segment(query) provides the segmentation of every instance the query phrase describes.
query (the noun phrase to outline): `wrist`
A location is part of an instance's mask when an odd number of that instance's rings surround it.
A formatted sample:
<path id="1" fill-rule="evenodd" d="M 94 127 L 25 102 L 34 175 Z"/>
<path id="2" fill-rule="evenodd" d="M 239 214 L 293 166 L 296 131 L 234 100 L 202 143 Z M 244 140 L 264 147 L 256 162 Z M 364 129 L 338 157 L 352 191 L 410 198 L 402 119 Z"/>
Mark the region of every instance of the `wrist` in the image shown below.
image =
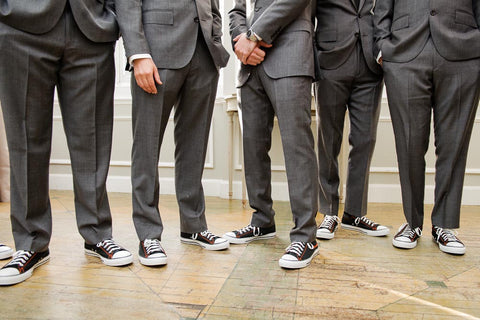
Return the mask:
<path id="1" fill-rule="evenodd" d="M 251 41 L 253 42 L 257 42 L 261 41 L 261 38 L 251 29 L 249 29 L 246 34 L 246 38 Z"/>

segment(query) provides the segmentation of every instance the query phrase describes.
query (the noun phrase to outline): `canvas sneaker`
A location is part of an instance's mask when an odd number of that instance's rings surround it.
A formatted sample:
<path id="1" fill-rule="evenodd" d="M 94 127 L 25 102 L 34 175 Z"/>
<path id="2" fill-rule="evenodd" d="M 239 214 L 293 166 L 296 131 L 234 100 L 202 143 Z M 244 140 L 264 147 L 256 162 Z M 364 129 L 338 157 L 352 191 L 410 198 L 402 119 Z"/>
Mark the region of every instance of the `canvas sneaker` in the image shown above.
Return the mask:
<path id="1" fill-rule="evenodd" d="M 29 278 L 33 274 L 33 270 L 38 267 L 45 263 L 49 260 L 49 249 L 43 252 L 38 252 L 22 250 L 17 251 L 13 256 L 13 259 L 3 267 L 0 270 L 0 285 L 11 285 L 19 283 L 24 281 Z"/>
<path id="2" fill-rule="evenodd" d="M 317 255 L 319 250 L 317 242 L 315 240 L 311 242 L 295 242 L 291 243 L 289 247 L 286 248 L 285 253 L 279 260 L 279 266 L 283 268 L 292 269 L 304 268 L 309 265 L 313 258 Z"/>
<path id="3" fill-rule="evenodd" d="M 13 249 L 5 245 L 1 244 L 0 245 L 0 260 L 8 259 L 8 258 L 12 257 L 13 253 Z"/>
<path id="4" fill-rule="evenodd" d="M 433 240 L 438 244 L 441 251 L 451 254 L 462 255 L 465 253 L 466 249 L 465 245 L 458 238 L 455 231 L 449 229 L 445 229 L 434 226 L 432 226 L 432 232 Z"/>
<path id="5" fill-rule="evenodd" d="M 411 228 L 407 222 L 400 226 L 392 241 L 393 246 L 400 248 L 407 249 L 411 249 L 416 247 L 417 243 L 417 239 L 422 235 L 422 230 L 420 226 L 414 229 Z"/>
<path id="6" fill-rule="evenodd" d="M 356 217 L 345 212 L 344 213 L 342 218 L 342 222 L 341 224 L 342 228 L 346 229 L 360 232 L 370 236 L 383 236 L 388 235 L 390 231 L 388 227 L 376 223 L 369 219 L 365 216 L 360 217 Z"/>
<path id="7" fill-rule="evenodd" d="M 89 244 L 85 243 L 85 254 L 100 258 L 105 265 L 110 266 L 124 266 L 132 263 L 133 259 L 132 254 L 127 250 L 118 245 L 111 239 L 107 239 L 95 244 Z"/>
<path id="8" fill-rule="evenodd" d="M 139 247 L 139 260 L 141 264 L 148 266 L 159 266 L 167 264 L 167 256 L 164 250 L 161 245 L 160 240 L 156 239 L 146 239 L 140 242 Z"/>
<path id="9" fill-rule="evenodd" d="M 335 232 L 338 227 L 340 220 L 337 216 L 325 215 L 323 220 L 316 232 L 316 238 L 329 240 L 334 238 Z"/>
<path id="10" fill-rule="evenodd" d="M 224 250 L 229 248 L 229 241 L 226 239 L 215 235 L 206 229 L 205 231 L 198 233 L 189 233 L 181 232 L 181 242 L 188 244 L 192 244 L 200 246 L 205 249 L 210 250 Z"/>
<path id="11" fill-rule="evenodd" d="M 237 244 L 245 244 L 255 240 L 269 239 L 275 237 L 276 233 L 275 225 L 267 228 L 261 227 L 256 227 L 251 225 L 247 225 L 246 227 L 226 233 L 223 237 L 229 240 L 230 243 Z"/>

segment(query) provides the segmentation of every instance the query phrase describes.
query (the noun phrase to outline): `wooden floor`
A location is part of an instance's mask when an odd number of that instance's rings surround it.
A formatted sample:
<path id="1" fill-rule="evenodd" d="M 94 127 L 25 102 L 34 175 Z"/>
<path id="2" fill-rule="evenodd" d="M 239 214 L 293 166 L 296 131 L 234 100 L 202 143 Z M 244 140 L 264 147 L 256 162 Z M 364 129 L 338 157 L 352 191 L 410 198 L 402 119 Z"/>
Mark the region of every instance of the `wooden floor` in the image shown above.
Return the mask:
<path id="1" fill-rule="evenodd" d="M 291 271 L 278 268 L 278 259 L 289 242 L 288 231 L 292 227 L 289 203 L 276 201 L 277 238 L 255 242 L 248 245 L 232 245 L 229 250 L 218 252 L 207 251 L 195 246 L 180 244 L 178 209 L 174 196 L 161 196 L 161 210 L 165 228 L 162 242 L 170 261 L 166 267 L 151 268 L 140 265 L 137 255 L 138 242 L 131 218 L 130 194 L 111 194 L 110 199 L 114 221 L 114 238 L 134 253 L 134 263 L 128 267 L 118 268 L 104 266 L 99 260 L 83 254 L 83 241 L 76 230 L 72 192 L 55 191 L 51 193 L 54 221 L 50 263 L 36 270 L 32 278 L 18 285 L 0 288 L 0 319 L 262 319 L 480 319 L 480 207 L 466 206 L 462 208 L 460 236 L 468 248 L 465 256 L 453 256 L 440 252 L 430 235 L 429 213 L 425 225 L 425 233 L 414 250 L 400 250 L 391 246 L 392 236 L 375 238 L 340 229 L 333 240 L 320 242 L 320 253 L 308 268 Z M 247 225 L 250 219 L 250 210 L 243 209 L 241 202 L 212 198 L 207 198 L 207 216 L 210 231 L 220 234 Z M 393 231 L 404 221 L 400 204 L 370 204 L 368 217 L 388 225 Z M 13 245 L 10 227 L 8 203 L 0 203 L 0 241 L 8 245 Z"/>

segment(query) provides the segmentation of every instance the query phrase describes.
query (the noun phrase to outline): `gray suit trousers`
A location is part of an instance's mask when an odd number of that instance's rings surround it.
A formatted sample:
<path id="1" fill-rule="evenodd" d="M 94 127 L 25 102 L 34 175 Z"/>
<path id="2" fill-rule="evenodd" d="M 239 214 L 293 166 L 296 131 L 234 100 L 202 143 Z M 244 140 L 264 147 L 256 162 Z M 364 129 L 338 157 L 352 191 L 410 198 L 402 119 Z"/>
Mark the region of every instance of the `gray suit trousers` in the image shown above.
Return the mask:
<path id="1" fill-rule="evenodd" d="M 203 231 L 207 229 L 204 194 L 201 182 L 205 160 L 207 146 L 219 75 L 203 38 L 200 33 L 192 59 L 185 67 L 178 69 L 158 69 L 163 85 L 157 87 L 158 93 L 154 95 L 146 93 L 136 83 L 132 73 L 133 123 L 132 173 L 133 203 L 133 219 L 138 237 L 142 241 L 148 238 L 161 239 L 163 227 L 158 207 L 159 199 L 159 179 L 158 168 L 159 154 L 165 130 L 173 107 L 175 111 L 174 119 L 175 159 L 175 186 L 180 215 L 181 232 L 194 233 Z"/>
<path id="2" fill-rule="evenodd" d="M 433 225 L 444 228 L 458 228 L 459 224 L 461 200 L 468 148 L 480 94 L 480 59 L 460 61 L 449 61 L 441 57 L 430 38 L 421 53 L 414 59 L 406 63 L 383 62 L 390 111 L 394 130 L 402 193 L 404 215 L 412 228 L 423 226 L 424 213 L 425 157 L 429 142 L 431 116 L 433 112 L 436 161 L 435 166 L 435 202 L 431 217 Z"/>
<path id="3" fill-rule="evenodd" d="M 78 229 L 86 242 L 94 244 L 112 236 L 110 210 L 105 185 L 110 158 L 113 118 L 113 95 L 115 79 L 114 58 L 114 43 L 95 43 L 87 39 L 78 28 L 71 14 L 67 10 L 56 26 L 46 34 L 34 35 L 0 24 L 0 92 L 10 153 L 11 175 L 11 220 L 16 249 L 42 251 L 48 248 L 52 229 L 51 209 L 49 197 L 49 161 L 51 149 L 52 121 L 54 90 L 56 86 L 71 159 L 75 198 L 75 206 Z"/>
<path id="4" fill-rule="evenodd" d="M 271 161 L 268 153 L 271 147 L 271 136 L 275 114 L 277 117 L 283 146 L 290 200 L 294 223 L 294 227 L 290 233 L 291 241 L 309 242 L 315 240 L 318 184 L 317 179 L 317 167 L 311 123 L 311 77 L 288 77 L 277 79 L 273 79 L 267 76 L 262 64 L 253 69 L 249 79 L 240 89 L 240 105 L 243 129 L 244 159 L 246 182 L 250 205 L 255 210 L 250 224 L 261 227 L 269 227 L 275 224 L 271 193 Z"/>
<path id="5" fill-rule="evenodd" d="M 345 113 L 349 112 L 350 127 L 349 140 L 350 146 L 346 192 L 345 211 L 355 216 L 363 216 L 367 214 L 369 170 L 376 140 L 376 135 L 380 109 L 380 102 L 383 85 L 383 76 L 374 73 L 369 69 L 362 51 L 359 41 L 355 49 L 345 63 L 333 70 L 321 70 L 320 80 L 315 83 L 315 94 L 317 111 L 319 180 L 320 184 L 319 195 L 319 212 L 328 215 L 338 215 L 339 201 L 339 180 L 338 157 L 342 144 Z"/>

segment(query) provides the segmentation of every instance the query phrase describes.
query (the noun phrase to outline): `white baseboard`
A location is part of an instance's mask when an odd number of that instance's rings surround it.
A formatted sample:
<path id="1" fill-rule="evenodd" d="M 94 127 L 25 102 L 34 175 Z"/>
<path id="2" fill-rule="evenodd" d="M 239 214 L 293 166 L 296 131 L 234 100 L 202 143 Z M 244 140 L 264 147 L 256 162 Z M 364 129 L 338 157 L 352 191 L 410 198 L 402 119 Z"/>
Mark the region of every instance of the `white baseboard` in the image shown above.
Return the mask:
<path id="1" fill-rule="evenodd" d="M 388 203 L 402 203 L 401 194 L 401 190 L 400 185 L 386 184 L 371 184 L 369 188 L 369 202 Z M 464 186 L 463 191 L 462 201 L 462 205 L 480 205 L 480 186 Z M 425 188 L 425 204 L 434 204 L 434 185 L 427 185 Z"/>
<path id="2" fill-rule="evenodd" d="M 212 196 L 227 199 L 230 197 L 229 193 L 228 180 L 212 179 L 203 179 L 203 185 L 205 196 Z M 130 193 L 132 190 L 130 177 L 122 176 L 109 176 L 107 183 L 107 188 L 108 192 L 121 192 Z M 57 190 L 72 190 L 73 188 L 72 176 L 69 174 L 50 174 L 50 189 Z M 287 184 L 282 182 L 278 182 L 276 183 L 272 183 L 272 196 L 274 200 L 281 201 L 289 201 Z M 160 193 L 165 194 L 174 195 L 175 191 L 174 178 L 160 178 Z M 232 185 L 232 199 L 242 199 L 242 185 L 241 181 L 234 181 Z"/>
<path id="3" fill-rule="evenodd" d="M 369 190 L 369 202 L 388 203 L 401 203 L 401 191 L 399 185 L 385 184 L 371 184 Z M 226 199 L 230 198 L 227 180 L 213 179 L 205 179 L 203 182 L 204 192 L 206 196 L 212 196 Z M 107 183 L 107 188 L 109 192 L 120 192 L 131 193 L 131 188 L 130 177 L 120 176 L 109 176 Z M 73 190 L 72 178 L 70 174 L 50 174 L 50 188 L 57 190 Z M 480 186 L 466 186 L 463 191 L 462 205 L 480 205 Z M 279 201 L 289 201 L 287 182 L 277 182 L 272 184 L 272 199 Z M 175 193 L 174 178 L 160 178 L 160 193 L 174 195 Z M 232 185 L 232 199 L 242 199 L 242 183 L 239 181 L 234 181 Z M 432 204 L 434 200 L 434 186 L 428 184 L 425 191 L 425 204 Z"/>

